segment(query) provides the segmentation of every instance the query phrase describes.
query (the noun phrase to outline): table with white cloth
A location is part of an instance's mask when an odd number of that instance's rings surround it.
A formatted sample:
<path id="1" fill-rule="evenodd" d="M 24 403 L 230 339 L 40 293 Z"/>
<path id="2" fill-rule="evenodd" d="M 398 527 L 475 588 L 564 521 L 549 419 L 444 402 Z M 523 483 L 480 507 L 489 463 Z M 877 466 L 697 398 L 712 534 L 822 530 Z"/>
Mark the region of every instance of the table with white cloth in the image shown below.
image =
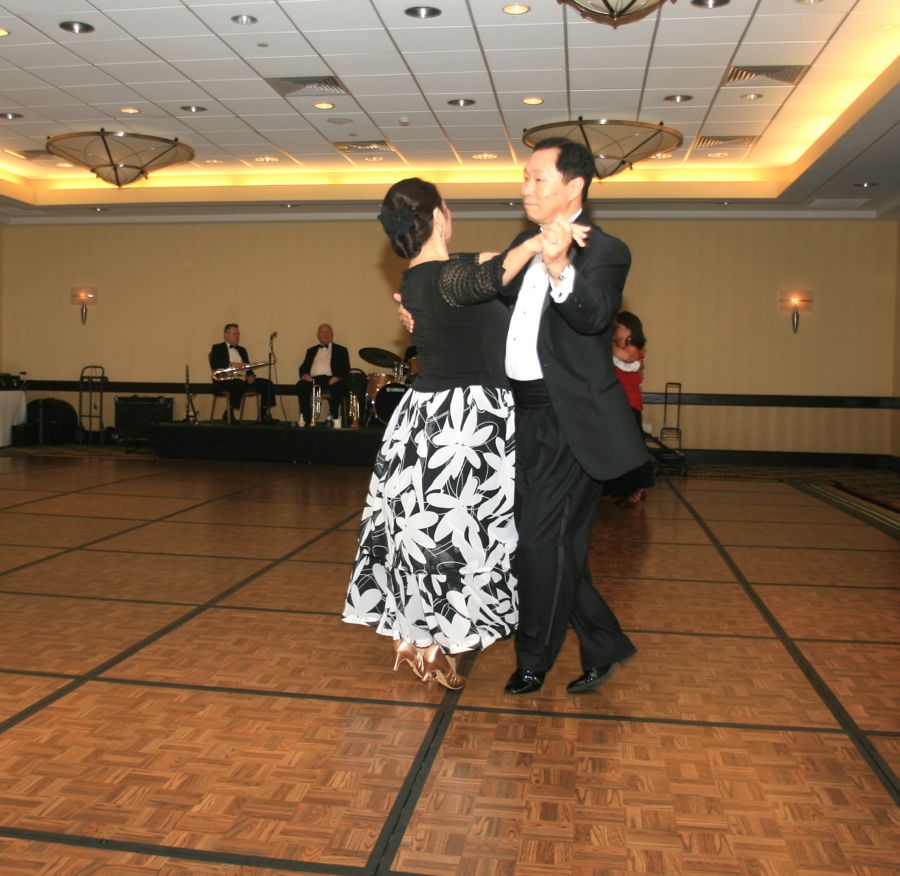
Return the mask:
<path id="1" fill-rule="evenodd" d="M 6 390 L 0 392 L 0 446 L 6 446 L 12 443 L 12 427 L 26 422 L 26 399 L 25 392 L 20 390 Z"/>

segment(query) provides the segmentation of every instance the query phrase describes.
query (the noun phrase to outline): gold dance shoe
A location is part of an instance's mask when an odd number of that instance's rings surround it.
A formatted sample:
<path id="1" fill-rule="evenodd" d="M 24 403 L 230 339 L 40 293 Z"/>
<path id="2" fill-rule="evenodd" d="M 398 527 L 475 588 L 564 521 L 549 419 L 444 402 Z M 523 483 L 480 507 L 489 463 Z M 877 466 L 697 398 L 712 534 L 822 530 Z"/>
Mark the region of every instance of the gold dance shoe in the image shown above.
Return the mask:
<path id="1" fill-rule="evenodd" d="M 454 661 L 442 652 L 437 644 L 431 646 L 424 652 L 423 659 L 425 674 L 423 681 L 436 681 L 450 690 L 457 690 L 464 687 L 466 679 L 460 675 L 456 673 Z"/>
<path id="2" fill-rule="evenodd" d="M 423 658 L 423 653 L 414 645 L 401 639 L 394 639 L 392 648 L 395 659 L 393 669 L 397 671 L 401 663 L 406 663 L 417 677 L 423 681 L 427 681 Z"/>

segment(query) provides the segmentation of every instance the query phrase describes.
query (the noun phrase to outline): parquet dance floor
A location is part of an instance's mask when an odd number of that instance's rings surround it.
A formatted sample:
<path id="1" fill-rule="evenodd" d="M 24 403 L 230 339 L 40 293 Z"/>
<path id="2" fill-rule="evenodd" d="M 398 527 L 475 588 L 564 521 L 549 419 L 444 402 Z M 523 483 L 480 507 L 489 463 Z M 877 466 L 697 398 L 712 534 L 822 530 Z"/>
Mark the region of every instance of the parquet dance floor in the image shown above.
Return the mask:
<path id="1" fill-rule="evenodd" d="M 760 480 L 665 478 L 638 509 L 603 504 L 590 550 L 593 576 L 640 650 L 598 691 L 570 697 L 565 684 L 581 672 L 571 640 L 539 693 L 519 699 L 502 692 L 515 660 L 510 641 L 463 659 L 468 685 L 457 693 L 392 670 L 387 639 L 339 621 L 368 474 L 367 469 L 162 460 L 0 456 L 0 874 L 258 874 L 286 872 L 439 876 L 674 874 L 773 876 L 900 873 L 900 549 L 892 534 L 792 483 Z"/>

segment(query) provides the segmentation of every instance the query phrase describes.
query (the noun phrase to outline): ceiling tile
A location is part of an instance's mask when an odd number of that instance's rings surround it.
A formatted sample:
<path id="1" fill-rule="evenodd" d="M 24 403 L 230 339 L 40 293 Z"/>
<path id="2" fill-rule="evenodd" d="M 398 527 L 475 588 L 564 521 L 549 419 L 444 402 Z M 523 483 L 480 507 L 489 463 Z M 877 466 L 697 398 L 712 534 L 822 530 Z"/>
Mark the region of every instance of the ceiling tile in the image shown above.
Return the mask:
<path id="1" fill-rule="evenodd" d="M 155 61 L 151 62 L 127 63 L 111 63 L 99 67 L 112 77 L 124 83 L 135 84 L 157 82 L 183 81 L 181 74 L 171 65 L 162 61 Z"/>
<path id="2" fill-rule="evenodd" d="M 315 51 L 324 54 L 351 55 L 355 54 L 372 55 L 391 53 L 394 49 L 394 45 L 383 29 L 349 29 L 345 28 L 340 30 L 306 32 L 305 37 Z"/>
<path id="3" fill-rule="evenodd" d="M 415 27 L 392 30 L 391 36 L 396 45 L 404 52 L 440 51 L 444 52 L 457 51 L 479 51 L 478 41 L 472 29 L 467 27 Z"/>
<path id="4" fill-rule="evenodd" d="M 289 18 L 304 32 L 313 32 L 319 30 L 336 30 L 346 26 L 350 21 L 355 28 L 380 27 L 380 21 L 370 0 L 342 0 L 338 3 L 328 0 L 281 0 L 280 5 Z"/>
<path id="5" fill-rule="evenodd" d="M 236 57 L 230 48 L 218 37 L 211 35 L 189 37 L 171 37 L 149 38 L 144 41 L 145 45 L 160 57 L 168 61 L 188 61 L 202 59 L 228 59 Z"/>

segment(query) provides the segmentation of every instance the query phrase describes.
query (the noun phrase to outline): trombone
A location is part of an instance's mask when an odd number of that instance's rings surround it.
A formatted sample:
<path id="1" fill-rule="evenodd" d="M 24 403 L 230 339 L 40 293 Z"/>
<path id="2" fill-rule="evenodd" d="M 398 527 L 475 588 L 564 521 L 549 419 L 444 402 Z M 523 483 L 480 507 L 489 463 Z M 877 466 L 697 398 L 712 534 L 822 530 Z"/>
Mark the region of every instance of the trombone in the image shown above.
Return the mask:
<path id="1" fill-rule="evenodd" d="M 263 362 L 247 363 L 234 363 L 224 368 L 217 369 L 212 372 L 212 381 L 241 380 L 245 380 L 247 376 L 247 372 L 256 368 L 266 367 L 272 364 L 268 361 Z"/>

